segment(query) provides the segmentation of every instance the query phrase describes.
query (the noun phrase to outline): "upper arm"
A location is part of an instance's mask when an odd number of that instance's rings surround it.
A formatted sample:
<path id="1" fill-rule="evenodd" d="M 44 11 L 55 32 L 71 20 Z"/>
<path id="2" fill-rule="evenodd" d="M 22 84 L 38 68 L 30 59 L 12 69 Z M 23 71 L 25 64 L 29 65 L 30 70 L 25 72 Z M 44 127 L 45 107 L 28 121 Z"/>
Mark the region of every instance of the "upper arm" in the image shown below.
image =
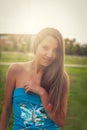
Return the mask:
<path id="1" fill-rule="evenodd" d="M 7 109 L 11 108 L 12 104 L 12 96 L 15 85 L 16 79 L 16 66 L 17 65 L 13 64 L 9 67 L 6 77 L 5 87 L 4 100 L 4 105 Z"/>

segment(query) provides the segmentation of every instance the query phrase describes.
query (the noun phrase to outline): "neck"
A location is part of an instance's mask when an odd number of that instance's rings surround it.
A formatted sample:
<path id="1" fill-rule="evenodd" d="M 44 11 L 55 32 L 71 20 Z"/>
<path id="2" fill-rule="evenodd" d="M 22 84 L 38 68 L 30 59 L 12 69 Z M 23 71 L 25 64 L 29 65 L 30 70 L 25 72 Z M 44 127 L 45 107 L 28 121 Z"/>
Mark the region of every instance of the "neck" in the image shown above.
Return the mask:
<path id="1" fill-rule="evenodd" d="M 44 69 L 44 67 L 40 65 L 39 65 L 37 61 L 33 60 L 31 64 L 31 66 L 33 70 L 34 71 L 36 72 L 34 73 L 43 73 Z"/>

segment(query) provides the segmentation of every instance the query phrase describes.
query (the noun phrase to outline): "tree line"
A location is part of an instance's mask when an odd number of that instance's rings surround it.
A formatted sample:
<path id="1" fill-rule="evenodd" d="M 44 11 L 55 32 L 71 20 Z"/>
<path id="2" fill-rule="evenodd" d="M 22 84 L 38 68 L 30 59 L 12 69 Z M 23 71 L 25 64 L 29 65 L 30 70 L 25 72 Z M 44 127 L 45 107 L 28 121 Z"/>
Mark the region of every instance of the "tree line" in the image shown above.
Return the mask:
<path id="1" fill-rule="evenodd" d="M 8 35 L 4 34 L 5 35 L 0 35 L 0 51 L 11 51 L 27 53 L 28 52 L 32 52 L 33 50 L 32 51 L 33 46 L 32 48 L 34 41 L 34 40 L 36 36 L 37 35 L 29 35 L 31 34 L 26 35 L 20 34 L 22 35 L 14 34 L 13 35 L 11 34 Z M 77 39 L 72 39 L 66 38 L 64 39 L 65 45 L 65 54 L 68 55 L 74 55 L 87 56 L 87 43 L 83 44 L 78 43 L 76 40 Z"/>
<path id="2" fill-rule="evenodd" d="M 71 40 L 67 38 L 65 40 L 65 54 L 74 55 L 87 56 L 87 46 L 86 42 L 85 44 L 81 44 L 76 41 L 76 39 L 73 39 Z"/>

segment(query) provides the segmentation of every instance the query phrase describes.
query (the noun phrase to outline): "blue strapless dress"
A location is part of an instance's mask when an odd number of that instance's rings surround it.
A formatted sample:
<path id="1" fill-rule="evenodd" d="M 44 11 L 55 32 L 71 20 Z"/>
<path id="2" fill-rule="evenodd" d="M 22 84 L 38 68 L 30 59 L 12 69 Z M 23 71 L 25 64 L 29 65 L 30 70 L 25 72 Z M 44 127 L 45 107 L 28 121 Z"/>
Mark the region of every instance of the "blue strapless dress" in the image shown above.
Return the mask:
<path id="1" fill-rule="evenodd" d="M 27 93 L 26 93 L 24 88 L 15 88 L 13 95 L 13 106 L 14 120 L 13 129 L 11 130 L 59 130 L 57 125 L 49 118 L 43 106 L 39 95 L 36 94 L 31 92 Z"/>

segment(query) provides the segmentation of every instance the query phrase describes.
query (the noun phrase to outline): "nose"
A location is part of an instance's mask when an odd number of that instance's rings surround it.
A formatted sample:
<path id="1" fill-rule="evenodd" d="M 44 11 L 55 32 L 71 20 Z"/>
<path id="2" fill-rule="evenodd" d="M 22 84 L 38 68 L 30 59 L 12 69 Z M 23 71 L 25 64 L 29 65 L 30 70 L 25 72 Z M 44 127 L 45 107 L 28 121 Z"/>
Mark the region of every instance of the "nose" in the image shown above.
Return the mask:
<path id="1" fill-rule="evenodd" d="M 53 53 L 50 49 L 47 53 L 47 55 L 49 58 L 53 57 Z"/>

